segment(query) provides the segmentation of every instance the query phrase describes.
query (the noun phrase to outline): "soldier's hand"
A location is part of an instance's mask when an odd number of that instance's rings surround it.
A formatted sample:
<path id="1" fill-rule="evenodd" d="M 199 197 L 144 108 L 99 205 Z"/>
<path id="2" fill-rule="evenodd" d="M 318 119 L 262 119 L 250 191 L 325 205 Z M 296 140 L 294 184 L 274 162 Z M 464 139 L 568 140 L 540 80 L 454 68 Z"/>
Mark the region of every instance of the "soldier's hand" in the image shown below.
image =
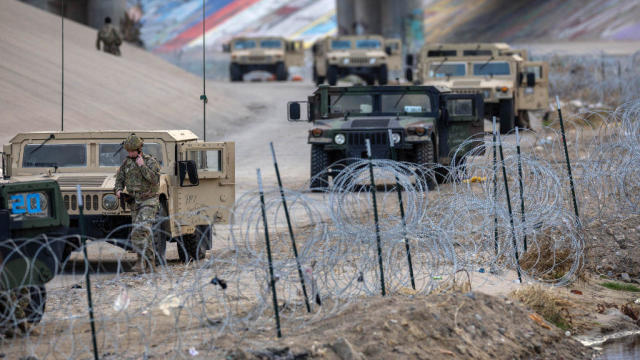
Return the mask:
<path id="1" fill-rule="evenodd" d="M 141 155 L 139 155 L 136 159 L 136 163 L 138 166 L 142 166 L 144 165 L 144 161 Z"/>
<path id="2" fill-rule="evenodd" d="M 115 195 L 117 195 L 115 196 L 119 199 L 121 196 L 121 192 L 122 191 L 118 190 Z"/>

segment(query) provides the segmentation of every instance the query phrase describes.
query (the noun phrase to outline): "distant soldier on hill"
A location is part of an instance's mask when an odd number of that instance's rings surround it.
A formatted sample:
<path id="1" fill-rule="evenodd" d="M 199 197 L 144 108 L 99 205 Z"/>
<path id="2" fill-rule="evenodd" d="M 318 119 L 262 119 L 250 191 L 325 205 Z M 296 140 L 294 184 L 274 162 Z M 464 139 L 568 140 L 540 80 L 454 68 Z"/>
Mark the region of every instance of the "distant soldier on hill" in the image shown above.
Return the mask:
<path id="1" fill-rule="evenodd" d="M 119 47 L 122 43 L 122 38 L 120 34 L 116 28 L 112 25 L 110 17 L 106 17 L 104 26 L 98 32 L 96 43 L 96 48 L 100 51 L 100 43 L 103 42 L 103 48 L 104 52 L 110 53 L 117 56 L 121 55 Z"/>

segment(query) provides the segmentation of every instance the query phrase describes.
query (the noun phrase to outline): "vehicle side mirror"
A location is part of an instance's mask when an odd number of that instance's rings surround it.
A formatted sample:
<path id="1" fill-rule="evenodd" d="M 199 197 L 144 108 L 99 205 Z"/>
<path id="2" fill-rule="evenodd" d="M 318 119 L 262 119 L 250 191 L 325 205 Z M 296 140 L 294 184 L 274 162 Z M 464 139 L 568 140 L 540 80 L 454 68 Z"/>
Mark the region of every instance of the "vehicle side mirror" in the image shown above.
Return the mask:
<path id="1" fill-rule="evenodd" d="M 179 178 L 181 187 L 197 186 L 199 185 L 199 181 L 196 163 L 194 160 L 188 160 L 184 161 L 178 161 L 179 171 Z M 190 185 L 184 185 L 184 179 L 188 176 L 189 181 Z"/>
<path id="2" fill-rule="evenodd" d="M 391 54 L 392 56 L 392 50 L 390 46 L 386 46 L 388 47 L 385 47 L 385 50 L 386 54 L 390 56 Z"/>
<path id="3" fill-rule="evenodd" d="M 535 85 L 535 73 L 529 72 L 531 73 L 527 73 L 527 87 L 534 87 Z"/>
<path id="4" fill-rule="evenodd" d="M 228 53 L 230 52 L 230 44 L 226 43 L 228 44 L 223 44 L 222 46 L 223 52 Z"/>
<path id="5" fill-rule="evenodd" d="M 411 68 L 407 68 L 405 73 L 405 77 L 408 82 L 413 82 L 413 70 Z"/>
<path id="6" fill-rule="evenodd" d="M 405 58 L 406 66 L 411 67 L 412 67 L 414 62 L 414 58 L 413 54 L 407 54 Z"/>

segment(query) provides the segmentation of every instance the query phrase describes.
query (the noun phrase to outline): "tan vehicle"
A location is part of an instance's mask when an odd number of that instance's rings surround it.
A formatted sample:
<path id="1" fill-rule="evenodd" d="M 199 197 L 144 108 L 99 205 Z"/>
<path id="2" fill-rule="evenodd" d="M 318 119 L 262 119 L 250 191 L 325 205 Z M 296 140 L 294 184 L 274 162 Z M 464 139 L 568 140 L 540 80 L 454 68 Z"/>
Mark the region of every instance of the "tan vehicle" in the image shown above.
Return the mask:
<path id="1" fill-rule="evenodd" d="M 401 40 L 393 39 L 385 39 L 381 36 L 375 35 L 363 35 L 361 36 L 349 36 L 327 37 L 317 40 L 312 47 L 313 59 L 313 78 L 317 85 L 327 82 L 332 86 L 336 84 L 338 79 L 350 75 L 358 75 L 371 86 L 377 79 L 379 85 L 387 85 L 390 71 L 397 77 L 402 74 L 402 45 Z"/>
<path id="2" fill-rule="evenodd" d="M 82 189 L 87 236 L 96 239 L 105 239 L 127 249 L 131 248 L 128 240 L 131 227 L 130 205 L 116 198 L 113 191 L 117 169 L 123 162 L 128 153 L 122 146 L 123 139 L 133 131 L 114 131 L 66 132 L 34 132 L 17 134 L 3 149 L 4 181 L 17 182 L 42 179 L 53 179 L 58 182 L 70 220 L 71 233 L 78 233 L 79 213 L 76 185 L 80 185 Z M 144 141 L 143 153 L 154 155 L 161 165 L 159 218 L 164 219 L 154 226 L 154 240 L 158 256 L 163 261 L 167 241 L 177 241 L 180 259 L 184 261 L 203 258 L 206 250 L 211 248 L 213 223 L 227 223 L 235 200 L 235 146 L 233 142 L 201 142 L 194 133 L 188 130 L 164 130 L 159 131 L 135 131 Z"/>
<path id="3" fill-rule="evenodd" d="M 499 116 L 501 133 L 506 133 L 512 130 L 516 124 L 521 127 L 529 127 L 529 110 L 546 110 L 549 102 L 548 85 L 548 63 L 528 60 L 526 51 L 514 49 L 503 43 L 462 43 L 460 44 L 425 44 L 419 55 L 417 67 L 417 83 L 427 85 L 437 85 L 449 87 L 454 93 L 481 93 L 484 98 L 485 116 Z"/>
<path id="4" fill-rule="evenodd" d="M 304 66 L 304 49 L 302 41 L 291 41 L 281 37 L 238 37 L 232 39 L 229 44 L 224 44 L 223 51 L 231 53 L 230 72 L 230 77 L 231 81 L 242 81 L 245 74 L 254 71 L 266 71 L 272 73 L 278 81 L 284 81 L 288 79 L 288 71 L 291 66 Z"/>

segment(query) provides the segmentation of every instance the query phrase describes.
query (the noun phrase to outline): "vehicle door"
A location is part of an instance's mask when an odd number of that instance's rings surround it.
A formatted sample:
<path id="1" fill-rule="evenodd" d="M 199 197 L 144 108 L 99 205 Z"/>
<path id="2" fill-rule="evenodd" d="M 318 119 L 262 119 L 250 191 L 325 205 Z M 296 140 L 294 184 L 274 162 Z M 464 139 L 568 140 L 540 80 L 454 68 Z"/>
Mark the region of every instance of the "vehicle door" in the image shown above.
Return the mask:
<path id="1" fill-rule="evenodd" d="M 195 225 L 211 225 L 215 223 L 228 223 L 230 214 L 230 210 L 235 201 L 235 142 L 197 142 L 188 142 L 176 145 L 176 151 L 178 159 L 175 166 L 175 193 L 169 195 L 172 199 L 172 215 L 176 221 L 172 221 L 172 232 L 176 231 L 179 234 L 192 233 Z"/>
<path id="2" fill-rule="evenodd" d="M 304 66 L 304 46 L 302 40 L 296 40 L 292 41 L 286 41 L 286 45 L 285 60 L 287 66 Z"/>
<path id="3" fill-rule="evenodd" d="M 546 109 L 549 97 L 548 65 L 546 62 L 536 61 L 526 61 L 521 63 L 518 76 L 518 89 L 516 103 L 516 108 L 520 110 L 533 110 Z"/>
<path id="4" fill-rule="evenodd" d="M 442 116 L 438 125 L 439 137 L 438 152 L 438 156 L 446 165 L 454 157 L 459 158 L 482 145 L 484 136 L 483 99 L 481 94 L 444 94 L 440 96 Z M 466 145 L 461 148 L 462 144 Z"/>
<path id="5" fill-rule="evenodd" d="M 387 66 L 389 71 L 394 73 L 391 74 L 398 75 L 391 78 L 402 77 L 403 62 L 402 55 L 402 41 L 399 39 L 385 39 L 384 44 L 384 49 L 388 56 Z"/>

